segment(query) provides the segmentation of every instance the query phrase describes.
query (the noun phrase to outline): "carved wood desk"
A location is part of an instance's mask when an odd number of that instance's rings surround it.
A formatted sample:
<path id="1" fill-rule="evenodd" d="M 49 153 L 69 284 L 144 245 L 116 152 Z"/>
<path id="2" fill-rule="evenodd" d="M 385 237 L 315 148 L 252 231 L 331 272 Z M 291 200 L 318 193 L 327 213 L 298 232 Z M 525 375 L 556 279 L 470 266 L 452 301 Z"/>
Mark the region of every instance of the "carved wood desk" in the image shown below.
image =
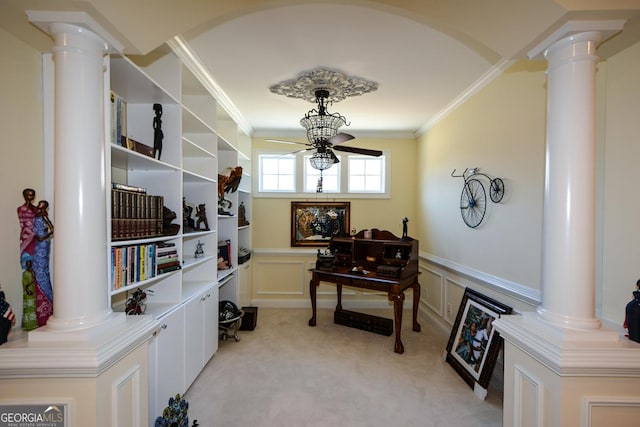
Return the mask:
<path id="1" fill-rule="evenodd" d="M 310 284 L 310 293 L 312 309 L 312 318 L 308 321 L 309 326 L 316 326 L 316 289 L 320 282 L 336 283 L 337 287 L 337 303 L 336 310 L 342 310 L 342 286 L 348 286 L 386 292 L 390 301 L 394 304 L 394 323 L 395 337 L 394 352 L 401 354 L 405 351 L 401 339 L 401 331 L 403 311 L 403 303 L 405 298 L 404 291 L 410 287 L 413 291 L 413 331 L 419 332 L 421 327 L 417 320 L 417 316 L 420 294 L 420 286 L 417 272 L 398 279 L 378 276 L 374 270 L 366 275 L 354 273 L 347 267 L 337 267 L 330 271 L 313 269 Z"/>

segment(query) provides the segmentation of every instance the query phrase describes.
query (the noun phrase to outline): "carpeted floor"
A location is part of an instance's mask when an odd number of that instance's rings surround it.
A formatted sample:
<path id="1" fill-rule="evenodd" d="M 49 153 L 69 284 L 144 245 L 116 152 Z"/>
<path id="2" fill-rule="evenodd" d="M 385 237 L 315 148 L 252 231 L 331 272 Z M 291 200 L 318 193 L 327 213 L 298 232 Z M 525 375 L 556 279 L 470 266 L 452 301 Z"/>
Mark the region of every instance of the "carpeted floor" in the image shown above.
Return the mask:
<path id="1" fill-rule="evenodd" d="M 394 338 L 333 324 L 333 310 L 319 309 L 317 327 L 308 327 L 311 309 L 269 309 L 259 308 L 256 330 L 239 332 L 241 341 L 221 340 L 219 349 L 184 397 L 189 403 L 189 419 L 197 419 L 200 426 L 231 426 L 235 427 L 266 426 L 316 427 L 399 426 L 485 427 L 502 425 L 502 394 L 491 386 L 485 401 L 480 400 L 449 365 L 443 361 L 442 355 L 446 347 L 446 339 L 421 318 L 422 332 L 412 332 L 409 311 L 404 316 L 402 336 L 405 352 L 401 355 L 393 352 Z M 373 310 L 368 313 L 391 318 L 392 311 Z"/>

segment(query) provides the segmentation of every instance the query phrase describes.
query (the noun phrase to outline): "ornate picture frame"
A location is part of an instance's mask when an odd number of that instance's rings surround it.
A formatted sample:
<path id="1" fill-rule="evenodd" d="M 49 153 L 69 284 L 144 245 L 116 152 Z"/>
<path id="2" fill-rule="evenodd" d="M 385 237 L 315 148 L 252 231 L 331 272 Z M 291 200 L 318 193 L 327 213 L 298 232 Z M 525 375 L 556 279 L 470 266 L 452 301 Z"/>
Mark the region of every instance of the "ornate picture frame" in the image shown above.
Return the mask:
<path id="1" fill-rule="evenodd" d="M 299 202 L 291 201 L 291 246 L 326 246 L 331 237 L 343 237 L 349 235 L 350 225 L 350 202 Z"/>
<path id="2" fill-rule="evenodd" d="M 458 373 L 480 398 L 484 400 L 502 343 L 502 339 L 497 331 L 492 326 L 493 321 L 505 314 L 511 314 L 513 309 L 470 288 L 466 288 L 457 314 L 446 349 L 445 359 Z"/>

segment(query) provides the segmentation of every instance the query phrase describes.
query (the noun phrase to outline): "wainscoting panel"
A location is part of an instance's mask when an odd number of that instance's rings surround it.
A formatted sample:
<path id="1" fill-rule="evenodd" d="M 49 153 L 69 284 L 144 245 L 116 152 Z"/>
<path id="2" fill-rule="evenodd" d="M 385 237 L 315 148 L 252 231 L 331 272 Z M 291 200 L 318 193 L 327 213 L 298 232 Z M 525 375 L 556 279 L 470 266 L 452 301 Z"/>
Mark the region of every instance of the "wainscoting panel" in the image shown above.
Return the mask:
<path id="1" fill-rule="evenodd" d="M 309 287 L 309 282 L 307 274 L 307 263 L 303 260 L 274 260 L 264 261 L 260 260 L 255 263 L 255 275 L 254 275 L 256 295 L 301 295 L 305 294 L 305 289 Z"/>
<path id="2" fill-rule="evenodd" d="M 141 392 L 140 385 L 141 381 L 140 379 L 141 375 L 140 366 L 136 366 L 130 370 L 127 374 L 115 380 L 112 389 L 112 401 L 113 405 L 112 410 L 113 412 L 112 419 L 116 421 L 116 427 L 140 427 L 140 412 L 141 404 L 140 400 Z"/>
<path id="3" fill-rule="evenodd" d="M 543 402 L 543 387 L 539 380 L 535 378 L 527 372 L 521 367 L 516 365 L 514 368 L 514 394 L 513 399 L 514 409 L 514 425 L 521 427 L 541 427 L 543 416 L 542 410 Z"/>
<path id="4" fill-rule="evenodd" d="M 444 301 L 445 307 L 444 320 L 453 325 L 455 321 L 459 307 L 463 297 L 465 289 L 463 285 L 449 277 L 444 277 L 444 284 L 445 296 Z"/>
<path id="5" fill-rule="evenodd" d="M 421 274 L 419 279 L 421 287 L 421 299 L 434 313 L 443 318 L 444 312 L 444 294 L 443 275 L 429 268 L 420 267 Z"/>
<path id="6" fill-rule="evenodd" d="M 583 421 L 582 425 L 585 427 L 600 427 L 627 426 L 636 425 L 640 419 L 640 395 L 634 396 L 624 396 L 585 396 L 583 399 Z"/>

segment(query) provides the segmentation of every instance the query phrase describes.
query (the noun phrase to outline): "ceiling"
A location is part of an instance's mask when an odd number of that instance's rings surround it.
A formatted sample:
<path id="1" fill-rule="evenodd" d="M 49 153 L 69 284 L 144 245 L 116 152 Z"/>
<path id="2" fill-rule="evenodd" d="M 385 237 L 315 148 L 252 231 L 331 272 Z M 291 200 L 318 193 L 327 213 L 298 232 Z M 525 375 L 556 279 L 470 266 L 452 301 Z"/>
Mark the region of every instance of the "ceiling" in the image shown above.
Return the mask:
<path id="1" fill-rule="evenodd" d="M 314 104 L 272 93 L 268 87 L 285 80 L 295 79 L 300 73 L 323 67 L 376 82 L 378 90 L 332 104 L 328 110 L 345 115 L 351 126 L 340 130 L 359 136 L 407 136 L 419 134 L 455 105 L 509 65 L 513 59 L 526 58 L 528 52 L 569 19 L 627 19 L 623 32 L 602 44 L 598 54 L 605 57 L 621 50 L 640 40 L 640 0 L 470 0 L 322 1 L 192 0 L 189 9 L 172 0 L 47 0 L 4 0 L 0 6 L 0 26 L 39 49 L 50 49 L 51 40 L 25 21 L 24 10 L 84 10 L 125 46 L 125 53 L 146 54 L 177 35 L 207 69 L 212 79 L 228 99 L 227 108 L 244 130 L 255 136 L 305 136 L 299 120 Z"/>

